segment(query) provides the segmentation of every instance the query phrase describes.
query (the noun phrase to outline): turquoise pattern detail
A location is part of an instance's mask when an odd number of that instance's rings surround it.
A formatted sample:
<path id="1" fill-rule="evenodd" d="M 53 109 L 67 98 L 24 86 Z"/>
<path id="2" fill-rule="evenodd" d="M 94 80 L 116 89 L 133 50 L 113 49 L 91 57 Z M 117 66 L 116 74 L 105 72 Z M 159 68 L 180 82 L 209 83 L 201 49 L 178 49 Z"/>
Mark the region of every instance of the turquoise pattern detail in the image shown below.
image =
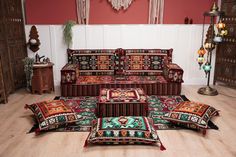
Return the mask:
<path id="1" fill-rule="evenodd" d="M 101 126 L 102 128 L 100 129 L 132 129 L 147 130 L 144 120 L 142 117 L 128 116 L 130 117 L 110 117 L 102 118 L 102 122 Z"/>

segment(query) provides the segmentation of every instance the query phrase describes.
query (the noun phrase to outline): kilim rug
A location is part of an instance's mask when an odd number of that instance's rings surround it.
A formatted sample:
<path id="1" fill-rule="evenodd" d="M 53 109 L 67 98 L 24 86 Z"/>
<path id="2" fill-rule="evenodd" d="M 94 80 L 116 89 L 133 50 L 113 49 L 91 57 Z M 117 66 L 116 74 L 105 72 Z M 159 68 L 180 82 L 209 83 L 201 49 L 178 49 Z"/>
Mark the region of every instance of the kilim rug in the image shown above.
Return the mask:
<path id="1" fill-rule="evenodd" d="M 72 107 L 79 116 L 80 120 L 76 123 L 72 125 L 65 126 L 64 128 L 59 128 L 55 130 L 51 130 L 54 131 L 62 132 L 71 131 L 79 131 L 77 132 L 86 131 L 90 131 L 90 129 L 92 125 L 92 121 L 98 118 L 96 116 L 96 111 L 97 107 L 98 97 L 61 97 L 59 96 L 54 98 L 57 100 L 64 100 L 68 105 Z M 188 101 L 189 101 L 184 95 L 176 96 L 159 96 L 151 95 L 153 96 L 148 96 L 148 104 L 149 102 L 148 110 L 149 112 L 148 117 L 152 118 L 155 129 L 160 130 L 181 129 L 183 129 L 183 127 L 179 127 L 174 125 L 167 121 L 160 118 L 160 117 L 166 113 L 171 111 L 179 102 Z M 37 129 L 37 124 L 35 124 L 29 132 L 34 132 L 35 129 Z M 211 128 L 218 129 L 210 120 L 209 125 L 211 125 Z"/>

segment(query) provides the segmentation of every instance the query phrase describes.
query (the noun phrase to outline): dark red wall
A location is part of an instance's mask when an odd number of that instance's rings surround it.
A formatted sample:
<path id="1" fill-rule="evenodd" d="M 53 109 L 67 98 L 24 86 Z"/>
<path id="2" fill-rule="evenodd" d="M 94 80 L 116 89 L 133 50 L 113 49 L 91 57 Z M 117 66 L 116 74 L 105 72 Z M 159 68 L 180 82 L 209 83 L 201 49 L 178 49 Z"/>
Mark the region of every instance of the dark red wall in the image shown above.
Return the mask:
<path id="1" fill-rule="evenodd" d="M 26 20 L 27 24 L 63 24 L 68 20 L 77 20 L 76 7 L 76 1 L 74 0 L 26 0 L 25 3 Z"/>
<path id="2" fill-rule="evenodd" d="M 91 0 L 90 3 L 90 19 L 89 23 L 92 24 L 147 24 L 148 22 L 148 6 L 149 8 L 148 0 L 134 0 L 127 10 L 123 10 L 123 9 L 118 11 L 114 10 L 111 5 L 107 0 Z"/>
<path id="3" fill-rule="evenodd" d="M 90 0 L 90 19 L 89 24 L 148 24 L 148 14 L 149 0 L 134 0 L 128 10 L 123 10 L 117 11 L 113 9 L 110 4 L 107 0 Z M 27 24 L 62 24 L 69 20 L 75 20 L 75 22 L 77 18 L 76 11 L 76 0 L 26 0 L 25 4 L 26 12 L 26 20 Z M 203 15 L 204 12 L 209 10 L 214 0 L 165 0 L 164 21 L 165 24 L 184 24 L 184 18 L 188 17 L 193 19 L 193 23 L 198 24 L 202 23 Z"/>
<path id="4" fill-rule="evenodd" d="M 209 11 L 212 5 L 215 0 L 165 0 L 164 13 L 164 23 L 167 24 L 180 24 L 184 23 L 185 16 L 186 17 L 191 18 L 193 19 L 193 23 L 197 24 L 201 24 L 203 21 L 203 14 L 205 11 Z M 207 19 L 208 21 L 210 20 L 208 19 Z"/>

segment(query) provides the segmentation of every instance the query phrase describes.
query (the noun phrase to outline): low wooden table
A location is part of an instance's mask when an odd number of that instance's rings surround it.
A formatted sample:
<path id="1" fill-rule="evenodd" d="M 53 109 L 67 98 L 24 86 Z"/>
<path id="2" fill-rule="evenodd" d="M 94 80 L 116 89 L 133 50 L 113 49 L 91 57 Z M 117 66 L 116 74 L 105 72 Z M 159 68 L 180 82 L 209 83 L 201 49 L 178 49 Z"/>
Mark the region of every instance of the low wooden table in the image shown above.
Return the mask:
<path id="1" fill-rule="evenodd" d="M 109 117 L 128 116 L 147 116 L 148 108 L 148 106 L 147 97 L 142 88 L 127 88 L 123 89 L 119 88 L 103 88 L 100 90 L 99 101 L 97 107 L 97 116 L 100 117 Z"/>

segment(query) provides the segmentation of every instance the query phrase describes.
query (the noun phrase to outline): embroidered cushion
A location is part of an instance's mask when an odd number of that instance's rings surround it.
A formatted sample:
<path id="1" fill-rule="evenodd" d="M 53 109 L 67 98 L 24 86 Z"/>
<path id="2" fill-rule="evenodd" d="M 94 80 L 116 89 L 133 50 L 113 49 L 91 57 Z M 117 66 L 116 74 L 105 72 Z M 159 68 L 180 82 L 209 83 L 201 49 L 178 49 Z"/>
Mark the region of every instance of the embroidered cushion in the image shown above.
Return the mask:
<path id="1" fill-rule="evenodd" d="M 68 62 L 71 63 L 76 63 L 78 66 L 79 71 L 78 72 L 79 75 L 114 75 L 115 61 L 115 54 L 114 56 L 115 50 L 110 49 L 98 50 L 87 49 L 83 50 L 76 50 L 68 49 Z"/>
<path id="2" fill-rule="evenodd" d="M 147 117 L 125 116 L 120 116 L 122 117 L 108 117 L 98 118 L 91 131 L 85 143 L 85 147 L 89 144 L 147 144 L 156 145 L 160 144 L 160 149 L 163 150 L 165 149 L 161 143 L 161 142 L 155 130 L 151 124 L 148 120 Z"/>
<path id="3" fill-rule="evenodd" d="M 208 128 L 208 123 L 212 117 L 218 115 L 218 110 L 215 109 L 215 108 L 205 104 L 196 102 L 188 101 L 183 101 L 185 102 L 180 102 L 172 111 L 167 113 L 163 116 L 161 118 L 183 126 L 194 129 L 204 129 Z"/>
<path id="4" fill-rule="evenodd" d="M 30 105 L 26 105 L 25 108 L 29 108 L 34 114 L 37 121 L 39 125 L 39 131 L 46 130 L 55 129 L 65 125 L 69 123 L 72 123 L 78 121 L 77 115 L 74 112 L 64 101 L 60 100 L 54 100 L 50 101 L 45 101 L 37 103 L 32 104 Z"/>
<path id="5" fill-rule="evenodd" d="M 124 63 L 125 74 L 128 75 L 162 75 L 163 69 L 165 64 L 170 63 L 172 60 L 172 53 L 173 49 L 130 49 L 126 49 L 125 64 Z"/>

